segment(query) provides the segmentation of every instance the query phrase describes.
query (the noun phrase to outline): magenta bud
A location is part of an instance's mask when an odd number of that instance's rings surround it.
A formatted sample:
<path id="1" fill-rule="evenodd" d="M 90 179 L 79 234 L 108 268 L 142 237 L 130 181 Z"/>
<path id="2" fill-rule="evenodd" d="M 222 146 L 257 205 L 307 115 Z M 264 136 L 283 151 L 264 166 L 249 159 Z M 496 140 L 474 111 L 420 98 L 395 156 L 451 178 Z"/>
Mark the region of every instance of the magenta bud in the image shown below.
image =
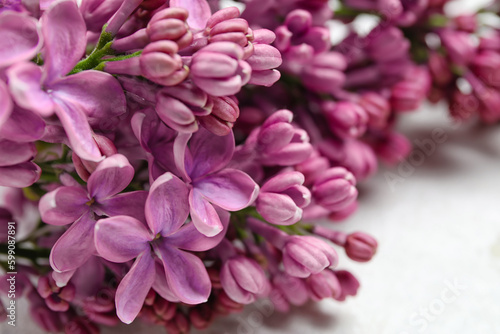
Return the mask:
<path id="1" fill-rule="evenodd" d="M 312 274 L 316 274 L 331 266 L 336 266 L 338 261 L 338 257 L 334 249 L 322 240 L 311 236 L 290 236 L 286 241 L 282 250 L 283 252 L 283 264 L 286 273 L 292 276 L 304 278 L 308 277 Z"/>
<path id="2" fill-rule="evenodd" d="M 206 26 L 211 29 L 217 25 L 219 23 L 236 18 L 240 17 L 240 12 L 238 8 L 236 7 L 228 7 L 223 9 L 222 9 L 213 14 L 208 20 Z"/>
<path id="3" fill-rule="evenodd" d="M 291 45 L 291 41 L 293 36 L 293 33 L 285 26 L 280 26 L 275 30 L 276 38 L 274 45 L 278 50 L 282 51 L 282 52 L 287 50 Z"/>
<path id="4" fill-rule="evenodd" d="M 189 321 L 195 328 L 200 330 L 208 328 L 211 323 L 213 319 L 213 312 L 211 308 L 208 304 L 202 304 L 202 305 L 192 308 L 189 311 L 188 318 L 189 316 Z"/>
<path id="5" fill-rule="evenodd" d="M 235 97 L 211 97 L 210 100 L 212 101 L 213 105 L 211 114 L 207 116 L 197 117 L 201 125 L 211 132 L 217 135 L 222 136 L 226 135 L 230 132 L 233 127 L 234 123 L 238 118 L 239 114 L 239 108 Z"/>
<path id="6" fill-rule="evenodd" d="M 393 165 L 400 162 L 408 156 L 412 148 L 411 142 L 403 135 L 393 132 L 386 135 L 375 147 L 376 151 L 382 160 L 389 165 Z"/>
<path id="7" fill-rule="evenodd" d="M 376 240 L 372 237 L 362 232 L 356 232 L 348 235 L 346 241 L 345 246 L 345 250 L 348 257 L 355 261 L 360 262 L 366 262 L 372 259 L 376 252 L 378 244 Z"/>
<path id="8" fill-rule="evenodd" d="M 399 82 L 392 87 L 391 96 L 391 104 L 394 111 L 401 112 L 412 111 L 419 108 L 426 97 L 431 85 L 431 80 L 429 72 L 426 68 L 414 66 L 410 71 L 406 79 Z"/>
<path id="9" fill-rule="evenodd" d="M 76 317 L 70 321 L 65 324 L 64 329 L 64 334 L 76 334 L 74 333 L 83 334 L 99 334 L 100 330 L 98 326 L 90 321 L 88 318 L 80 317 Z"/>
<path id="10" fill-rule="evenodd" d="M 192 57 L 190 69 L 193 82 L 200 88 L 209 94 L 215 96 L 225 96 L 237 94 L 243 85 L 247 84 L 250 79 L 251 73 L 251 68 L 249 64 L 241 60 L 243 56 L 243 50 L 239 45 L 229 42 L 217 42 L 208 45 L 200 50 Z"/>
<path id="11" fill-rule="evenodd" d="M 455 24 L 458 29 L 469 33 L 475 33 L 478 27 L 477 15 L 475 14 L 463 14 L 465 15 L 460 15 L 454 18 L 453 19 L 453 20 Z"/>
<path id="12" fill-rule="evenodd" d="M 195 116 L 190 108 L 186 104 L 179 100 L 170 96 L 166 91 L 161 90 L 157 93 L 156 100 L 156 111 L 161 120 L 171 128 L 177 131 L 191 133 L 197 131 L 198 127 Z"/>
<path id="13" fill-rule="evenodd" d="M 341 167 L 335 167 L 327 170 L 316 180 L 312 189 L 312 195 L 316 203 L 332 211 L 337 211 L 344 208 L 356 200 L 358 193 L 357 189 L 355 188 L 356 180 L 352 173 Z"/>
<path id="14" fill-rule="evenodd" d="M 323 104 L 323 113 L 325 114 L 331 130 L 340 138 L 355 138 L 363 135 L 367 128 L 368 116 L 365 110 L 357 104 L 349 101 L 343 101 L 336 103 L 329 101 L 324 103 Z"/>
<path id="15" fill-rule="evenodd" d="M 340 283 L 335 274 L 332 270 L 326 269 L 321 272 L 316 274 L 313 274 L 306 279 L 307 285 L 309 289 L 312 300 L 319 301 L 328 298 L 336 298 L 340 297 L 341 293 L 341 287 Z"/>
<path id="16" fill-rule="evenodd" d="M 280 272 L 272 278 L 272 282 L 275 289 L 279 290 L 281 292 L 281 296 L 285 299 L 287 303 L 297 306 L 300 306 L 306 303 L 309 298 L 309 295 L 307 287 L 304 281 L 300 278 L 296 277 Z"/>
<path id="17" fill-rule="evenodd" d="M 302 208 L 307 206 L 310 202 L 311 196 L 310 191 L 302 185 L 304 181 L 304 176 L 299 172 L 294 172 L 296 171 L 279 174 L 266 182 L 263 186 L 256 202 L 256 206 L 257 210 L 268 222 L 279 225 L 290 225 L 299 221 L 302 216 Z"/>
<path id="18" fill-rule="evenodd" d="M 99 0 L 82 0 L 81 4 L 79 8 L 85 21 L 87 30 L 100 33 L 104 24 L 109 20 L 118 9 L 123 1 L 121 0 L 111 0 L 107 1 Z"/>
<path id="19" fill-rule="evenodd" d="M 472 64 L 472 68 L 475 74 L 485 83 L 491 87 L 500 88 L 500 54 L 497 52 L 489 50 L 484 50 L 476 55 L 473 60 Z"/>
<path id="20" fill-rule="evenodd" d="M 329 213 L 328 218 L 330 220 L 334 222 L 340 222 L 346 219 L 356 212 L 358 207 L 358 202 L 354 201 L 346 207 L 340 210 Z"/>
<path id="21" fill-rule="evenodd" d="M 368 125 L 371 127 L 380 129 L 384 128 L 387 124 L 390 115 L 391 107 L 389 101 L 381 95 L 375 92 L 368 92 L 363 94 L 362 94 L 360 99 L 358 103 L 368 114 Z"/>
<path id="22" fill-rule="evenodd" d="M 269 283 L 264 271 L 260 265 L 255 260 L 239 255 L 228 259 L 223 265 L 220 274 L 221 285 L 228 296 L 237 303 L 244 304 L 249 304 L 254 302 L 258 296 L 265 295 L 269 289 Z"/>
<path id="23" fill-rule="evenodd" d="M 186 78 L 189 72 L 183 65 L 181 57 L 177 54 L 178 48 L 176 42 L 165 40 L 150 43 L 144 50 L 140 57 L 140 67 L 143 76 L 156 83 L 166 86 L 173 86 L 178 84 Z"/>
<path id="24" fill-rule="evenodd" d="M 290 31 L 294 34 L 299 34 L 304 33 L 311 27 L 312 23 L 312 17 L 309 11 L 298 9 L 290 12 L 286 17 L 284 25 L 288 28 L 289 32 Z"/>
<path id="25" fill-rule="evenodd" d="M 164 40 L 170 40 L 176 42 L 180 50 L 187 47 L 193 42 L 193 35 L 186 22 L 189 13 L 184 8 L 166 8 L 155 13 L 148 25 L 146 30 L 149 37 L 152 42 Z"/>
<path id="26" fill-rule="evenodd" d="M 448 55 L 453 63 L 457 65 L 462 66 L 468 65 L 473 58 L 477 48 L 474 44 L 471 34 L 466 32 L 453 30 L 449 29 L 444 29 L 439 33 L 441 41 L 446 50 Z"/>
<path id="27" fill-rule="evenodd" d="M 341 270 L 339 271 L 335 271 L 335 274 L 340 284 L 341 288 L 341 294 L 336 299 L 340 301 L 344 301 L 347 296 L 355 296 L 360 285 L 357 279 L 348 271 Z"/>
<path id="28" fill-rule="evenodd" d="M 429 54 L 428 65 L 429 71 L 432 77 L 433 83 L 439 86 L 445 86 L 450 83 L 453 78 L 453 76 L 450 69 L 450 65 L 446 58 L 440 54 L 436 52 L 432 52 Z"/>
<path id="29" fill-rule="evenodd" d="M 323 93 L 329 93 L 334 92 L 342 86 L 345 80 L 345 75 L 343 72 L 347 65 L 344 56 L 336 52 L 326 52 L 314 56 L 312 61 L 306 63 L 300 75 L 305 86 L 312 91 Z"/>

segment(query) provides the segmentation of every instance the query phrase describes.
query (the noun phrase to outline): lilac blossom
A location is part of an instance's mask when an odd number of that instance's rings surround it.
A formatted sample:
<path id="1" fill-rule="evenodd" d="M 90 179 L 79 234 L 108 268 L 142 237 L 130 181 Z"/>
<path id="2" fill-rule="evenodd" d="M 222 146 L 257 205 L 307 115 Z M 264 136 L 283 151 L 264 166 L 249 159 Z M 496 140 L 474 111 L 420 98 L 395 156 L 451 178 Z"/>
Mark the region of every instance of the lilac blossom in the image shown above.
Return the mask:
<path id="1" fill-rule="evenodd" d="M 189 214 L 188 196 L 189 190 L 185 183 L 170 173 L 166 173 L 157 179 L 152 185 L 145 207 L 146 224 L 132 217 L 120 216 L 100 220 L 95 228 L 96 247 L 99 254 L 106 259 L 113 262 L 126 262 L 136 258 L 135 262 L 118 287 L 116 298 L 117 315 L 125 323 L 132 322 L 141 309 L 149 290 L 152 286 L 160 295 L 168 300 L 184 302 L 190 304 L 197 304 L 206 301 L 210 293 L 210 281 L 203 262 L 189 251 L 203 251 L 214 247 L 221 241 L 223 234 L 213 238 L 208 238 L 197 231 L 193 223 L 184 224 Z M 222 226 L 228 225 L 228 215 L 222 211 L 218 213 Z"/>
<path id="2" fill-rule="evenodd" d="M 44 60 L 43 68 L 29 62 L 19 62 L 9 68 L 7 72 L 9 86 L 14 100 L 22 107 L 33 111 L 44 117 L 48 117 L 55 113 L 64 127 L 72 147 L 79 156 L 89 161 L 99 161 L 102 157 L 96 144 L 92 139 L 92 131 L 87 118 L 94 119 L 119 115 L 125 111 L 124 107 L 125 101 L 120 85 L 111 75 L 92 70 L 66 76 L 83 56 L 85 49 L 85 23 L 74 1 L 62 0 L 53 3 L 43 16 L 42 33 L 44 44 L 42 55 Z"/>
<path id="3" fill-rule="evenodd" d="M 143 207 L 147 192 L 143 191 L 137 191 L 120 194 L 129 184 L 134 176 L 134 169 L 123 155 L 117 154 L 103 160 L 89 178 L 86 188 L 78 186 L 62 186 L 48 193 L 41 198 L 39 205 L 39 210 L 43 221 L 48 224 L 61 226 L 73 223 L 59 239 L 51 250 L 50 261 L 52 268 L 57 272 L 67 272 L 74 271 L 85 263 L 95 252 L 93 231 L 96 221 L 102 216 L 112 216 L 120 214 L 128 214 L 142 220 L 144 216 Z"/>
<path id="4" fill-rule="evenodd" d="M 250 176 L 240 170 L 226 167 L 233 155 L 235 146 L 233 133 L 223 136 L 217 136 L 203 129 L 201 129 L 193 135 L 179 135 L 175 141 L 173 151 L 176 171 L 190 187 L 189 196 L 190 213 L 194 224 L 199 231 L 207 236 L 214 236 L 222 231 L 223 227 L 216 212 L 217 207 L 230 211 L 237 211 L 247 207 L 254 202 L 259 192 L 259 187 Z"/>

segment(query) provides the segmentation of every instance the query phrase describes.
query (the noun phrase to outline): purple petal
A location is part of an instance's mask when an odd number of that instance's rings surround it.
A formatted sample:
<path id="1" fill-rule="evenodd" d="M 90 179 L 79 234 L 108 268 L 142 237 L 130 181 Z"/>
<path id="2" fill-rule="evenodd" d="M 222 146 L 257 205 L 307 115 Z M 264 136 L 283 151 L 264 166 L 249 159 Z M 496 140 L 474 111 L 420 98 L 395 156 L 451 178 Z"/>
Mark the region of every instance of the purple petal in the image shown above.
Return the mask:
<path id="1" fill-rule="evenodd" d="M 118 81 L 110 74 L 93 70 L 89 70 L 65 77 L 52 84 L 50 88 L 53 90 L 53 96 L 60 100 L 66 101 L 67 104 L 82 111 L 88 117 L 90 122 L 96 123 L 99 128 L 99 120 L 105 126 L 110 117 L 116 117 L 126 112 L 125 102 L 125 96 L 122 88 Z"/>
<path id="2" fill-rule="evenodd" d="M 116 303 L 117 314 L 121 321 L 127 324 L 129 324 L 136 318 L 143 306 L 146 297 L 155 279 L 155 262 L 151 255 L 150 251 L 148 250 L 139 255 L 130 270 L 120 283 L 117 290 L 115 299 Z"/>
<path id="3" fill-rule="evenodd" d="M 235 147 L 234 136 L 232 132 L 225 136 L 218 136 L 213 134 L 204 128 L 200 128 L 199 131 L 194 134 L 190 141 L 190 149 L 193 159 L 193 166 L 190 175 L 193 180 L 209 173 L 215 172 L 226 166 L 232 157 Z"/>
<path id="4" fill-rule="evenodd" d="M 108 261 L 120 263 L 126 262 L 131 260 L 149 248 L 149 243 L 153 237 L 143 223 L 134 218 L 126 216 L 118 216 L 99 220 L 95 227 L 95 245 L 98 253 Z"/>
<path id="5" fill-rule="evenodd" d="M 30 186 L 34 183 L 39 179 L 41 174 L 41 170 L 39 166 L 34 163 L 30 162 L 26 162 L 18 165 L 4 167 L 0 167 L 0 186 L 4 186 L 16 188 L 22 188 Z"/>
<path id="6" fill-rule="evenodd" d="M 178 299 L 170 288 L 167 281 L 165 271 L 163 265 L 160 261 L 155 261 L 156 276 L 155 281 L 153 284 L 153 288 L 160 296 L 169 301 L 174 302 L 180 302 L 179 297 Z"/>
<path id="7" fill-rule="evenodd" d="M 39 35 L 39 29 L 37 20 L 23 13 L 19 13 L 12 11 L 6 11 L 0 14 L 0 37 L 0 68 L 6 67 L 20 61 L 29 60 L 35 56 L 41 44 L 41 39 Z"/>
<path id="8" fill-rule="evenodd" d="M 55 111 L 63 126 L 72 148 L 80 158 L 91 161 L 100 161 L 102 158 L 99 148 L 93 138 L 91 129 L 86 116 L 82 111 L 67 104 L 62 101 L 58 101 Z"/>
<path id="9" fill-rule="evenodd" d="M 6 85 L 1 79 L 0 81 L 0 128 L 4 124 L 11 114 L 13 107 L 13 103 Z"/>
<path id="10" fill-rule="evenodd" d="M 7 70 L 7 74 L 9 81 L 9 87 L 13 98 L 17 104 L 23 108 L 36 112 L 42 116 L 49 116 L 53 114 L 55 109 L 54 103 L 51 97 L 41 88 L 42 72 L 40 67 L 33 63 L 26 62 L 22 62 L 12 66 Z"/>
<path id="11" fill-rule="evenodd" d="M 224 227 L 221 222 L 219 217 L 214 207 L 203 196 L 199 191 L 194 189 L 190 191 L 189 198 L 190 214 L 194 225 L 199 232 L 208 237 L 212 237 L 217 235 L 222 231 Z"/>
<path id="12" fill-rule="evenodd" d="M 0 167 L 15 165 L 33 159 L 37 152 L 35 147 L 33 143 L 19 143 L 8 140 L 0 140 Z"/>
<path id="13" fill-rule="evenodd" d="M 205 267 L 200 258 L 192 254 L 169 246 L 164 242 L 160 242 L 154 245 L 155 252 L 162 262 L 164 267 L 168 285 L 174 294 L 178 297 L 180 301 L 189 304 L 199 304 L 207 301 L 211 290 L 211 282 Z"/>
<path id="14" fill-rule="evenodd" d="M 184 250 L 193 251 L 205 251 L 213 248 L 218 245 L 225 235 L 225 233 L 220 233 L 213 237 L 207 237 L 198 231 L 193 223 L 190 223 L 185 225 L 175 233 L 167 237 L 168 241 L 168 244 Z M 226 230 L 229 223 L 230 214 L 228 212 L 221 209 L 216 209 L 224 229 Z"/>
<path id="15" fill-rule="evenodd" d="M 42 32 L 45 42 L 43 53 L 44 65 L 46 73 L 45 81 L 49 83 L 58 77 L 63 76 L 70 72 L 84 54 L 86 45 L 86 25 L 75 1 L 70 0 L 64 1 L 55 2 L 45 13 L 42 18 Z"/>
<path id="16" fill-rule="evenodd" d="M 187 20 L 188 25 L 194 30 L 198 31 L 204 29 L 209 18 L 210 18 L 211 14 L 210 6 L 206 0 L 170 0 L 170 7 L 181 7 L 187 9 L 189 13 Z"/>
<path id="17" fill-rule="evenodd" d="M 63 272 L 76 269 L 83 265 L 93 254 L 95 250 L 94 241 L 94 231 L 95 221 L 90 214 L 84 215 L 77 221 L 60 237 L 51 250 L 50 259 L 51 267 L 56 271 Z"/>
<path id="18" fill-rule="evenodd" d="M 45 123 L 40 116 L 29 110 L 27 110 L 17 107 L 13 111 L 2 127 L 0 127 L 2 136 L 18 142 L 32 142 L 38 140 L 44 135 Z"/>
<path id="19" fill-rule="evenodd" d="M 124 193 L 99 201 L 99 207 L 106 215 L 110 216 L 123 215 L 133 217 L 141 221 L 146 221 L 144 212 L 145 208 L 145 203 L 149 192 L 143 191 L 134 191 L 132 192 Z"/>
<path id="20" fill-rule="evenodd" d="M 89 201 L 88 195 L 84 188 L 71 186 L 72 187 L 60 187 L 42 196 L 39 203 L 39 209 L 42 221 L 48 224 L 57 225 L 65 225 L 74 222 L 90 209 L 85 203 Z"/>
<path id="21" fill-rule="evenodd" d="M 159 233 L 164 236 L 167 236 L 178 230 L 187 219 L 189 212 L 189 207 L 187 202 L 189 189 L 186 184 L 177 177 L 170 173 L 166 173 L 161 176 L 152 184 L 148 198 L 146 202 L 145 214 L 148 225 L 155 235 Z"/>
<path id="22" fill-rule="evenodd" d="M 134 169 L 129 162 L 126 157 L 120 154 L 115 154 L 103 160 L 89 178 L 87 186 L 90 196 L 100 202 L 101 199 L 105 199 L 120 192 L 125 189 L 132 180 L 135 172 Z"/>
<path id="23" fill-rule="evenodd" d="M 194 188 L 202 194 L 204 198 L 222 208 L 229 211 L 235 211 L 240 210 L 248 206 L 254 201 L 258 194 L 259 188 L 252 178 L 242 171 L 234 169 L 225 169 L 221 171 L 203 178 L 193 184 Z"/>
<path id="24" fill-rule="evenodd" d="M 183 133 L 179 133 L 174 142 L 173 148 L 173 152 L 175 164 L 176 168 L 179 173 L 180 177 L 182 177 L 185 182 L 191 182 L 191 179 L 187 172 L 191 170 L 192 164 L 192 157 L 190 152 L 187 148 L 187 144 L 191 137 L 191 134 Z"/>

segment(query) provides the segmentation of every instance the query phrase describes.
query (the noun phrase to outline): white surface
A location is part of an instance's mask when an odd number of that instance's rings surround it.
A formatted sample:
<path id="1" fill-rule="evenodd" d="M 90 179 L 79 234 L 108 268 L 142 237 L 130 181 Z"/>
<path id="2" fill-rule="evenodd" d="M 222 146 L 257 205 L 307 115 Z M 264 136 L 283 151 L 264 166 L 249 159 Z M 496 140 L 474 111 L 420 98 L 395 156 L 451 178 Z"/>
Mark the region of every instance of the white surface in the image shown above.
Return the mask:
<path id="1" fill-rule="evenodd" d="M 363 283 L 358 295 L 344 303 L 328 301 L 295 309 L 289 314 L 262 312 L 249 306 L 243 314 L 219 321 L 206 332 L 211 333 L 265 334 L 270 333 L 387 334 L 412 334 L 416 333 L 443 334 L 500 333 L 500 192 L 500 127 L 472 127 L 464 125 L 452 125 L 446 117 L 444 111 L 426 107 L 427 111 L 404 116 L 404 128 L 412 139 L 430 139 L 433 129 L 441 127 L 449 138 L 431 155 L 426 157 L 424 163 L 392 191 L 385 179 L 384 170 L 361 187 L 361 203 L 359 212 L 347 222 L 335 225 L 340 229 L 347 231 L 363 230 L 376 236 L 380 244 L 378 254 L 372 262 L 365 264 L 354 263 L 341 254 L 340 267 L 352 270 Z M 31 324 L 27 314 L 20 311 L 18 327 L 13 329 L 5 324 L 0 325 L 0 334 L 18 333 L 29 334 L 42 333 Z M 111 330 L 104 330 L 104 334 L 119 333 L 164 333 L 163 329 L 138 324 Z M 442 291 L 455 282 L 459 285 L 457 294 Z M 425 319 L 419 312 L 427 312 L 432 318 Z"/>

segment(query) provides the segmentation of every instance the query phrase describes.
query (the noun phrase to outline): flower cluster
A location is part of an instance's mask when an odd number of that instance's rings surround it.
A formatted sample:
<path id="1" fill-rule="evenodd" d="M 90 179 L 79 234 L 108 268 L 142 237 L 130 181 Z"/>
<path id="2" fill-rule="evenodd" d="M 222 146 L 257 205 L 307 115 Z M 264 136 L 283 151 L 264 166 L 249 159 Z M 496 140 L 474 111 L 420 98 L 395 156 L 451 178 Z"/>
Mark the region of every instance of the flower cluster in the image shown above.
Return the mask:
<path id="1" fill-rule="evenodd" d="M 339 221 L 348 217 L 358 209 L 356 184 L 377 172 L 378 159 L 393 165 L 410 152 L 410 141 L 394 130 L 399 114 L 417 109 L 426 97 L 450 99 L 453 116 L 464 118 L 474 110 L 487 122 L 500 120 L 500 96 L 498 74 L 500 31 L 494 30 L 475 44 L 469 39 L 480 29 L 473 17 L 446 18 L 443 13 L 444 1 L 346 1 L 335 15 L 326 0 L 245 0 L 242 13 L 237 7 L 219 8 L 219 1 L 195 0 L 54 0 L 50 1 L 0 1 L 0 226 L 0 243 L 5 246 L 11 238 L 6 234 L 8 222 L 17 222 L 17 256 L 24 258 L 14 269 L 5 264 L 5 272 L 17 270 L 17 293 L 28 298 L 32 319 L 46 331 L 72 333 L 98 333 L 100 325 L 108 326 L 140 320 L 164 326 L 169 333 L 186 333 L 191 328 L 206 329 L 216 317 L 234 313 L 261 298 L 269 298 L 279 312 L 328 297 L 340 301 L 356 294 L 360 283 L 350 272 L 338 268 L 337 248 L 343 249 L 352 261 L 368 262 L 377 251 L 377 240 L 363 232 L 345 233 L 325 224 L 326 220 Z M 379 24 L 366 35 L 351 29 L 353 20 L 364 11 L 380 15 Z M 332 45 L 329 24 L 333 17 L 347 25 L 349 34 L 339 43 Z M 437 36 L 440 46 L 430 45 L 428 35 Z M 9 319 L 0 302 L 0 320 Z M 468 82 L 470 92 L 465 92 L 460 82 Z M 0 292 L 6 293 L 9 287 L 0 285 Z"/>

